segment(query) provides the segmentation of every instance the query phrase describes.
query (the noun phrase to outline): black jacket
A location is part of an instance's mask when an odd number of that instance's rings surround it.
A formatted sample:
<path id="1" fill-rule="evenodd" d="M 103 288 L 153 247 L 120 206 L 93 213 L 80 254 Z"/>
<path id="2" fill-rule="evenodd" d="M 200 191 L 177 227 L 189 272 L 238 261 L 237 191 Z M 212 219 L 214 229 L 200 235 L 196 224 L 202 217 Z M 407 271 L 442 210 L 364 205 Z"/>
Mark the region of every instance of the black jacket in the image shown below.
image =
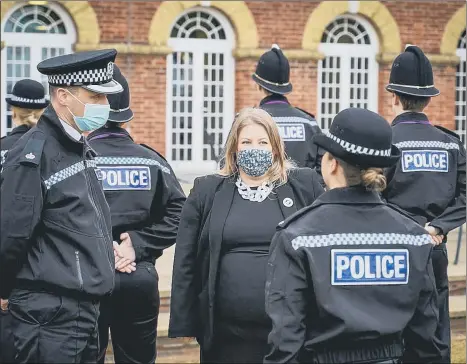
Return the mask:
<path id="1" fill-rule="evenodd" d="M 102 128 L 91 133 L 88 137 L 89 143 L 97 153 L 96 162 L 102 174 L 104 192 L 111 211 L 112 231 L 114 241 L 120 241 L 120 233 L 129 232 L 136 255 L 136 262 L 144 260 L 153 262 L 161 255 L 163 250 L 173 245 L 175 241 L 181 212 L 185 199 L 185 195 L 173 171 L 165 159 L 155 151 L 146 146 L 135 143 L 126 130 L 122 128 Z"/>
<path id="2" fill-rule="evenodd" d="M 204 349 L 208 350 L 212 342 L 216 278 L 217 276 L 223 230 L 234 195 L 237 190 L 235 183 L 237 177 L 227 178 L 216 175 L 211 175 L 197 178 L 183 209 L 176 244 L 173 274 L 169 332 L 169 337 L 196 337 Z M 323 191 L 316 172 L 307 168 L 290 170 L 288 183 L 278 187 L 275 191 L 277 195 L 284 218 L 288 217 L 300 209 L 311 204 Z M 285 198 L 290 198 L 294 202 L 292 206 L 286 207 L 283 202 Z"/>
<path id="3" fill-rule="evenodd" d="M 321 172 L 321 157 L 318 153 L 318 147 L 311 142 L 312 136 L 322 132 L 313 115 L 309 114 L 302 110 L 294 107 L 290 104 L 285 96 L 274 94 L 263 99 L 260 103 L 260 107 L 268 112 L 273 118 L 279 128 L 281 136 L 284 142 L 286 153 L 300 167 L 306 167 L 315 168 L 320 175 Z"/>
<path id="4" fill-rule="evenodd" d="M 431 125 L 426 115 L 421 113 L 408 112 L 398 116 L 393 122 L 393 142 L 402 152 L 402 157 L 396 165 L 386 171 L 388 186 L 383 195 L 387 202 L 395 205 L 406 211 L 423 226 L 428 222 L 433 226 L 439 228 L 444 235 L 466 222 L 466 151 L 460 139 L 454 132 Z"/>
<path id="5" fill-rule="evenodd" d="M 430 236 L 411 219 L 385 204 L 376 193 L 366 191 L 362 186 L 330 190 L 319 197 L 313 205 L 304 209 L 281 224 L 271 244 L 266 287 L 266 310 L 273 323 L 273 329 L 268 339 L 272 349 L 265 359 L 265 363 L 321 363 L 376 362 L 400 357 L 404 354 L 402 339 L 405 343 L 405 362 L 437 362 L 440 358 L 439 346 L 434 337 L 437 324 L 437 298 L 431 260 L 432 245 Z"/>
<path id="6" fill-rule="evenodd" d="M 114 285 L 114 259 L 109 208 L 96 174 L 95 153 L 85 140 L 78 142 L 66 133 L 53 107 L 49 106 L 42 115 L 37 125 L 22 137 L 8 153 L 1 176 L 1 201 L 0 260 L 1 297 L 7 297 L 13 287 L 34 290 L 45 290 L 63 295 L 78 295 L 86 298 L 102 296 L 111 293 Z"/>
<path id="7" fill-rule="evenodd" d="M 29 126 L 23 124 L 14 128 L 9 134 L 5 136 L 0 139 L 0 165 L 3 164 L 6 158 L 6 154 L 11 147 L 28 131 L 31 130 Z"/>

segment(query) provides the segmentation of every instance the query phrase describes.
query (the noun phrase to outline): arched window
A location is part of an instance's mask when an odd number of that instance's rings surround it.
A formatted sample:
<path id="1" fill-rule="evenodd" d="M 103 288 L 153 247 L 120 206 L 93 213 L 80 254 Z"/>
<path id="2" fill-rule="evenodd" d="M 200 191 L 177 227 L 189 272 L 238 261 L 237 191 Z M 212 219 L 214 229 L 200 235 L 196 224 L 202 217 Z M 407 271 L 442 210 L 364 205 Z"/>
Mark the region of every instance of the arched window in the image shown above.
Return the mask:
<path id="1" fill-rule="evenodd" d="M 1 103 L 8 96 L 16 82 L 25 78 L 29 78 L 42 82 L 48 93 L 47 78 L 37 71 L 37 64 L 45 59 L 56 56 L 71 53 L 72 47 L 76 40 L 76 33 L 72 19 L 59 5 L 53 3 L 46 5 L 32 5 L 23 3 L 12 8 L 6 15 L 2 24 L 1 36 L 6 45 L 1 53 L 2 60 L 1 70 L 2 80 L 1 84 L 2 96 Z M 11 111 L 9 105 L 2 106 L 1 125 L 2 136 L 12 129 Z"/>
<path id="2" fill-rule="evenodd" d="M 456 76 L 456 108 L 455 112 L 456 130 L 461 137 L 464 144 L 466 140 L 466 88 L 466 80 L 467 76 L 466 65 L 466 45 L 467 41 L 466 36 L 466 31 L 465 29 L 459 40 L 457 50 L 457 54 L 460 58 L 460 62 L 457 67 Z"/>
<path id="3" fill-rule="evenodd" d="M 376 112 L 378 101 L 378 65 L 376 61 L 376 57 L 378 50 L 378 39 L 370 23 L 362 18 L 349 15 L 344 15 L 338 17 L 325 28 L 319 49 L 326 57 L 319 62 L 318 93 L 318 116 L 323 130 L 327 130 L 336 114 L 343 109 L 350 107 L 366 108 Z"/>
<path id="4" fill-rule="evenodd" d="M 194 8 L 181 15 L 173 25 L 169 42 L 174 52 L 167 57 L 167 96 L 166 155 L 176 170 L 180 168 L 194 174 L 212 171 L 216 166 L 216 162 L 229 130 L 234 116 L 234 62 L 232 51 L 234 47 L 234 32 L 228 20 L 220 13 L 209 8 Z"/>

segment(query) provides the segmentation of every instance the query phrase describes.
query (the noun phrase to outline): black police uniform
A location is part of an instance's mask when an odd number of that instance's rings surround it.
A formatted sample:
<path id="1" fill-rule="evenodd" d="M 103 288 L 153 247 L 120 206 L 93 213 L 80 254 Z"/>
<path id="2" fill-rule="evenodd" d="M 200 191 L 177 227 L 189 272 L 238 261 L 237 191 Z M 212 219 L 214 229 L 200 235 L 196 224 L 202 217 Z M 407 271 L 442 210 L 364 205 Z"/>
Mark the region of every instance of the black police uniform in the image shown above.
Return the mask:
<path id="1" fill-rule="evenodd" d="M 136 270 L 130 274 L 117 272 L 115 288 L 112 296 L 102 302 L 99 320 L 100 362 L 104 363 L 110 328 L 115 362 L 154 363 L 156 358 L 156 341 L 159 304 L 158 276 L 154 265 L 157 258 L 161 256 L 163 251 L 175 243 L 181 211 L 185 200 L 185 195 L 173 171 L 162 156 L 148 147 L 135 143 L 125 129 L 110 125 L 92 132 L 88 137 L 90 144 L 98 154 L 96 161 L 101 172 L 104 191 L 110 207 L 113 239 L 118 242 L 122 233 L 129 232 L 136 255 Z M 109 120 L 115 122 L 126 122 L 132 119 L 133 113 L 129 106 L 130 94 L 127 82 L 115 65 L 114 79 L 123 85 L 124 90 L 121 94 L 108 96 L 111 109 Z"/>
<path id="2" fill-rule="evenodd" d="M 15 361 L 20 362 L 97 362 L 97 320 L 99 312 L 99 299 L 111 293 L 114 286 L 114 256 L 112 248 L 110 213 L 102 188 L 96 174 L 95 153 L 83 137 L 79 140 L 66 130 L 53 107 L 49 106 L 43 113 L 36 126 L 24 135 L 8 152 L 1 176 L 0 285 L 0 297 L 9 299 L 9 310 L 12 314 L 11 327 L 14 338 Z M 41 73 L 49 75 L 49 83 L 57 86 L 82 85 L 88 88 L 99 82 L 98 90 L 105 89 L 110 92 L 121 89 L 120 85 L 112 80 L 111 65 L 116 55 L 116 50 L 105 50 L 62 56 L 44 61 L 37 66 Z"/>
<path id="3" fill-rule="evenodd" d="M 44 88 L 41 83 L 29 79 L 25 79 L 17 82 L 14 86 L 11 92 L 11 96 L 6 98 L 5 101 L 10 105 L 26 109 L 43 109 L 47 107 L 49 102 L 46 100 Z M 2 137 L 0 140 L 0 166 L 5 161 L 7 151 L 31 128 L 27 125 L 23 124 L 16 127 L 6 136 Z"/>
<path id="4" fill-rule="evenodd" d="M 292 85 L 289 80 L 290 76 L 290 68 L 288 60 L 277 45 L 273 45 L 270 51 L 266 52 L 260 57 L 255 72 L 252 76 L 253 80 L 262 88 L 272 93 L 260 102 L 260 107 L 270 113 L 273 117 L 278 127 L 282 138 L 284 142 L 287 155 L 300 167 L 305 167 L 316 168 L 317 172 L 320 173 L 320 162 L 321 158 L 318 154 L 318 150 L 316 146 L 311 143 L 311 137 L 322 132 L 313 115 L 291 105 L 285 96 L 292 91 Z"/>
<path id="5" fill-rule="evenodd" d="M 48 102 L 45 98 L 45 93 L 42 84 L 36 81 L 28 79 L 24 79 L 17 82 L 14 86 L 11 92 L 11 96 L 4 99 L 7 103 L 18 108 L 31 109 L 42 109 L 48 106 Z M 11 316 L 8 310 L 0 310 L 0 363 L 9 363 L 14 361 L 13 338 L 10 328 L 10 324 Z M 6 136 L 0 138 L 0 168 L 6 158 L 7 151 L 30 129 L 29 125 L 23 124 L 16 127 Z"/>
<path id="6" fill-rule="evenodd" d="M 415 112 L 404 112 L 392 121 L 393 141 L 403 152 L 400 162 L 386 171 L 388 187 L 383 196 L 389 203 L 394 204 L 406 211 L 423 226 L 428 223 L 440 230 L 443 235 L 465 223 L 466 219 L 466 151 L 458 135 L 444 128 L 431 125 L 426 114 Z M 395 59 L 391 72 L 390 82 L 386 89 L 397 94 L 425 97 L 437 96 L 439 92 L 433 85 L 433 75 L 430 62 L 418 47 L 411 46 Z M 445 241 L 433 249 L 433 266 L 438 294 L 439 322 L 436 335 L 443 343 L 442 353 L 443 357 L 442 362 L 450 363 L 450 335 L 448 261 Z"/>
<path id="7" fill-rule="evenodd" d="M 383 202 L 377 192 L 367 190 L 364 186 L 357 185 L 343 188 L 334 188 L 320 196 L 312 206 L 303 209 L 280 224 L 271 246 L 266 287 L 266 309 L 273 322 L 273 329 L 269 336 L 271 350 L 264 363 L 396 363 L 401 357 L 406 362 L 437 362 L 441 356 L 434 334 L 437 322 L 436 295 L 431 259 L 431 238 L 425 230 L 408 217 Z M 376 114 L 362 109 L 347 109 L 337 114 L 328 134 L 313 138 L 316 143 L 335 157 L 362 168 L 387 166 L 398 160 L 400 153 L 395 147 L 391 147 L 391 131 L 387 122 Z"/>

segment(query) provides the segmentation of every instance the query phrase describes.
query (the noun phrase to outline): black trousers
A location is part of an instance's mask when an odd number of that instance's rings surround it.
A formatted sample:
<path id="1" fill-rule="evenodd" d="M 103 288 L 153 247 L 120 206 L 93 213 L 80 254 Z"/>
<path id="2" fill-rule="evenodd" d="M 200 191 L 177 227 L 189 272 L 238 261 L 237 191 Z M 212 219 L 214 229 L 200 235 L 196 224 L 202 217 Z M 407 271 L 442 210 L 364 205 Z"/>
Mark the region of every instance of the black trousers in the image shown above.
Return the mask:
<path id="1" fill-rule="evenodd" d="M 441 349 L 442 357 L 441 363 L 450 363 L 451 355 L 450 351 L 451 343 L 450 317 L 449 314 L 449 292 L 448 267 L 448 259 L 446 245 L 447 244 L 443 243 L 433 249 L 432 257 L 432 261 L 438 297 L 439 320 L 435 335 L 443 345 Z"/>
<path id="2" fill-rule="evenodd" d="M 0 310 L 0 363 L 3 364 L 9 363 L 13 363 L 14 359 L 14 343 L 12 334 L 11 329 L 11 313 L 7 310 Z"/>
<path id="3" fill-rule="evenodd" d="M 153 264 L 149 262 L 141 262 L 136 265 L 137 270 L 129 274 L 116 272 L 115 287 L 111 297 L 107 298 L 101 302 L 101 315 L 99 319 L 99 330 L 100 346 L 99 363 L 104 363 L 106 350 L 108 345 L 110 328 L 115 363 L 154 363 L 156 359 L 156 349 L 157 321 L 159 312 L 160 300 L 158 286 L 158 276 Z"/>
<path id="4" fill-rule="evenodd" d="M 10 329 L 12 334 L 14 363 L 96 363 L 98 355 L 98 336 L 97 323 L 99 312 L 99 301 L 83 301 L 46 292 L 37 292 L 15 289 L 9 297 Z"/>

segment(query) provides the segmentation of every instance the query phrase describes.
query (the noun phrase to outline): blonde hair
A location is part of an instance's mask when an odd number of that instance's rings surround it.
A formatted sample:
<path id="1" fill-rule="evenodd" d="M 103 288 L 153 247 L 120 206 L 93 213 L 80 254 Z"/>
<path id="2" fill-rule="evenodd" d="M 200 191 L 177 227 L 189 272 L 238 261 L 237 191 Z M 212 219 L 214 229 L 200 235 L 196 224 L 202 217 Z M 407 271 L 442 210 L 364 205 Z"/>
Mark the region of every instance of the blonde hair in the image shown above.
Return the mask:
<path id="1" fill-rule="evenodd" d="M 287 182 L 287 176 L 290 169 L 294 168 L 294 164 L 286 156 L 284 144 L 280 136 L 278 127 L 270 114 L 264 110 L 257 108 L 248 107 L 241 110 L 237 115 L 232 126 L 226 142 L 223 157 L 224 165 L 217 174 L 228 177 L 233 175 L 238 172 L 236 161 L 236 156 L 238 145 L 238 140 L 240 132 L 245 126 L 256 124 L 261 126 L 265 129 L 271 144 L 273 157 L 273 161 L 272 165 L 266 174 L 270 182 L 280 185 Z"/>
<path id="2" fill-rule="evenodd" d="M 339 159 L 337 159 L 342 167 L 346 181 L 349 186 L 356 185 L 363 185 L 368 190 L 380 192 L 385 190 L 387 185 L 386 177 L 384 176 L 382 168 L 373 168 L 361 169 L 346 162 Z"/>
<path id="3" fill-rule="evenodd" d="M 16 125 L 24 125 L 31 126 L 29 127 L 35 126 L 38 121 L 44 110 L 45 109 L 29 109 L 12 106 L 13 116 L 14 116 L 13 120 Z"/>

